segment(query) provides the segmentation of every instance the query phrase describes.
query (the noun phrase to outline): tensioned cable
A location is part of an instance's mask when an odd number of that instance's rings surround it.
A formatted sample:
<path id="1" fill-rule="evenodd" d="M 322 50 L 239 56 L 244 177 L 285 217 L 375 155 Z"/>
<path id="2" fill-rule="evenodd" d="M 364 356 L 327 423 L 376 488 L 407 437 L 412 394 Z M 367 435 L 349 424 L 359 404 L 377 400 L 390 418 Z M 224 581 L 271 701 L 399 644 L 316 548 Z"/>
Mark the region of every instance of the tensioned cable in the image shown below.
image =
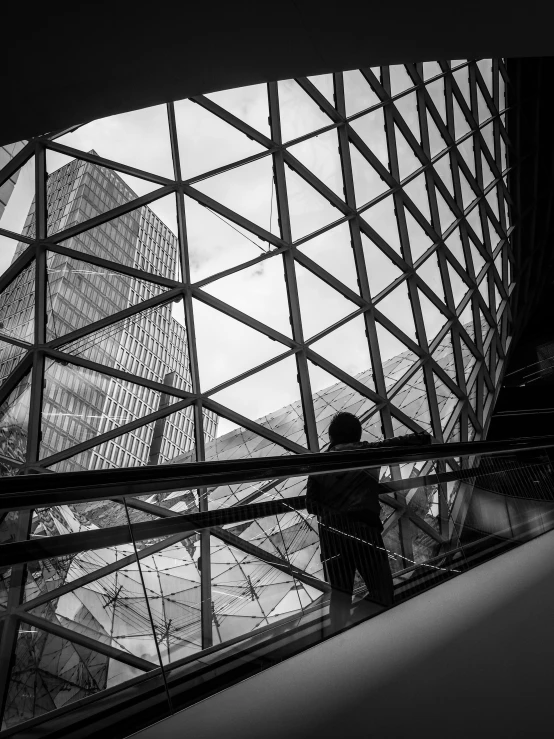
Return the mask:
<path id="1" fill-rule="evenodd" d="M 266 253 L 270 250 L 265 250 L 262 246 L 247 236 L 241 231 L 234 226 L 216 212 L 209 208 L 210 207 L 205 206 L 207 209 L 209 211 L 242 236 L 248 240 L 252 243 L 263 252 Z"/>

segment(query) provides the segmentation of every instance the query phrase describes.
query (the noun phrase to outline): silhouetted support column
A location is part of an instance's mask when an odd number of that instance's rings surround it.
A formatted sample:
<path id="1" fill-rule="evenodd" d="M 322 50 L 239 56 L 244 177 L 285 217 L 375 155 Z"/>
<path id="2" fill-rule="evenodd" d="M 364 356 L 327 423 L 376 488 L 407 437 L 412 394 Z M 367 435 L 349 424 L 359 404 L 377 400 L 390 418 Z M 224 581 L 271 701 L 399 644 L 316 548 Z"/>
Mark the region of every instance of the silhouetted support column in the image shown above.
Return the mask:
<path id="1" fill-rule="evenodd" d="M 165 433 L 167 416 L 156 420 L 149 454 L 148 465 L 158 465 L 160 462 L 161 449 Z M 176 374 L 174 371 L 165 375 L 163 384 L 173 388 Z M 160 399 L 158 410 L 161 410 L 170 404 L 170 396 L 166 393 L 162 393 Z"/>

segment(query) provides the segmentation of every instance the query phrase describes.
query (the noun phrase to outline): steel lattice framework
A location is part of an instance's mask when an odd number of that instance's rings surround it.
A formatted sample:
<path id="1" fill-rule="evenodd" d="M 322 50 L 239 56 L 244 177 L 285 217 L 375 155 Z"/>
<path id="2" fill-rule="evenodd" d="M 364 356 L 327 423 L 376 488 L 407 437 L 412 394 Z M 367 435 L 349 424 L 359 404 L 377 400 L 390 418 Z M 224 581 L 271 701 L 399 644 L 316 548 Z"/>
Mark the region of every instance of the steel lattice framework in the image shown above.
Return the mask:
<path id="1" fill-rule="evenodd" d="M 186 412 L 195 446 L 177 461 L 320 451 L 332 412 L 347 408 L 361 416 L 367 438 L 386 438 L 407 431 L 430 430 L 438 441 L 484 438 L 498 389 L 511 336 L 512 234 L 516 218 L 508 188 L 510 138 L 506 129 L 506 68 L 500 59 L 373 68 L 256 86 L 267 121 L 241 114 L 241 90 L 166 105 L 173 176 L 162 175 L 66 145 L 70 131 L 32 139 L 0 172 L 0 186 L 35 158 L 34 217 L 19 234 L 2 227 L 0 234 L 21 244 L 15 259 L 0 278 L 0 293 L 8 294 L 22 274 L 33 274 L 32 333 L 0 330 L 1 345 L 12 363 L 0 386 L 0 417 L 4 420 L 25 395 L 29 419 L 24 433 L 4 432 L 1 464 L 8 475 L 59 470 L 59 463 L 76 463 L 86 453 L 148 426 L 154 436 L 161 420 Z M 303 602 L 312 602 L 325 587 L 317 560 L 317 537 L 308 517 L 294 513 L 271 522 L 146 543 L 135 558 L 132 548 L 113 547 L 42 565 L 32 592 L 26 566 L 14 567 L 0 615 L 5 621 L 0 659 L 0 688 L 7 696 L 9 673 L 22 623 L 64 642 L 44 670 L 62 675 L 61 655 L 71 641 L 97 657 L 87 662 L 89 688 L 79 688 L 76 698 L 105 687 L 109 659 L 122 670 L 110 673 L 111 685 L 152 667 L 161 645 L 181 656 L 287 613 L 291 583 L 303 583 Z M 130 420 L 108 425 L 47 455 L 41 447 L 47 372 L 54 363 L 153 393 L 158 402 Z M 178 301 L 186 333 L 187 381 L 169 387 L 162 374 L 94 360 L 91 346 Z M 55 255 L 150 288 L 124 308 L 57 334 L 50 288 Z M 174 207 L 179 258 L 173 274 L 116 260 L 79 246 L 80 237 L 107 228 L 164 200 Z M 52 152 L 116 178 L 134 178 L 149 191 L 70 222 L 51 222 L 48 159 Z M 203 511 L 269 495 L 298 496 L 304 483 L 296 478 L 293 484 L 269 482 L 177 495 L 178 508 L 168 495 L 128 500 L 133 516 L 169 516 L 188 507 Z M 215 337 L 218 320 L 249 329 L 241 336 L 262 337 L 271 351 L 262 351 L 250 365 L 210 383 L 222 360 L 215 339 L 207 360 L 197 316 L 209 308 Z M 257 152 L 235 160 L 232 142 L 223 165 L 188 176 L 185 116 L 193 107 L 225 129 L 238 152 L 250 146 Z M 41 524 L 43 535 L 59 535 L 125 520 L 127 508 L 112 502 L 104 508 L 104 522 L 83 508 L 20 513 L 13 527 L 13 540 L 26 540 Z M 443 520 L 454 499 L 435 494 L 417 515 L 391 505 L 385 527 L 405 561 L 415 559 L 412 524 L 433 541 L 445 541 L 449 533 L 429 523 L 435 505 Z M 191 239 L 207 224 L 221 224 L 255 251 L 229 260 L 224 269 L 198 277 Z M 273 321 L 259 295 L 218 298 L 218 286 L 247 271 L 267 270 L 286 296 L 286 322 Z M 267 392 L 280 376 L 292 375 L 299 391 L 280 412 L 254 415 L 236 397 Z M 90 618 L 77 629 L 52 601 L 95 583 L 86 603 Z M 205 430 L 210 419 L 224 419 L 240 429 L 215 440 Z M 148 621 L 157 623 L 154 653 L 139 633 Z M 92 597 L 111 613 L 111 625 L 100 623 Z M 16 723 L 18 692 L 8 700 L 9 724 Z M 265 172 L 263 204 L 257 209 L 258 171 Z M 42 590 L 46 569 L 58 582 L 55 590 Z M 274 566 L 285 559 L 294 570 L 292 578 Z M 138 597 L 139 573 L 152 603 Z M 324 243 L 331 243 L 337 265 L 325 259 Z M 354 280 L 346 279 L 341 263 L 353 265 Z M 391 467 L 389 477 L 399 480 L 407 472 Z M 36 713 L 58 707 L 54 699 Z M 325 313 L 335 300 L 342 308 Z"/>

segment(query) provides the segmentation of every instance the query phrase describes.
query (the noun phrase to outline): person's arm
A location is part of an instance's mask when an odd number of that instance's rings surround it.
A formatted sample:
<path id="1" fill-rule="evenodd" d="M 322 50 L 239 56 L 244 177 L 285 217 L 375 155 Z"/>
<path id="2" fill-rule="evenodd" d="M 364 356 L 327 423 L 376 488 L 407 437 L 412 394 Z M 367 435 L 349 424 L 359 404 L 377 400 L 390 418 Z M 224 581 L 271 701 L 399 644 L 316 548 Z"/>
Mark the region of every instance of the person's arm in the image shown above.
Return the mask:
<path id="1" fill-rule="evenodd" d="M 389 438 L 378 442 L 368 443 L 364 444 L 365 448 L 374 448 L 396 446 L 415 446 L 428 445 L 433 442 L 433 438 L 429 433 L 423 432 L 419 432 L 411 434 Z"/>

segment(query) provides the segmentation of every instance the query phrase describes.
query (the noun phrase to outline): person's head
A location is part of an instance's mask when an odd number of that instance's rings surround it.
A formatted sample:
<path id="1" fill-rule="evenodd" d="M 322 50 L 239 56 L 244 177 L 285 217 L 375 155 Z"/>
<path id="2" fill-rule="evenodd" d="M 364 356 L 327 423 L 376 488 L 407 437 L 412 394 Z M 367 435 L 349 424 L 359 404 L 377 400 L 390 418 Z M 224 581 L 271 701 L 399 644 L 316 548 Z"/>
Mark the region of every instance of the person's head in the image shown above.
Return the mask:
<path id="1" fill-rule="evenodd" d="M 333 418 L 328 430 L 331 447 L 340 444 L 359 442 L 362 434 L 362 427 L 358 418 L 353 414 L 346 412 L 339 412 Z"/>

